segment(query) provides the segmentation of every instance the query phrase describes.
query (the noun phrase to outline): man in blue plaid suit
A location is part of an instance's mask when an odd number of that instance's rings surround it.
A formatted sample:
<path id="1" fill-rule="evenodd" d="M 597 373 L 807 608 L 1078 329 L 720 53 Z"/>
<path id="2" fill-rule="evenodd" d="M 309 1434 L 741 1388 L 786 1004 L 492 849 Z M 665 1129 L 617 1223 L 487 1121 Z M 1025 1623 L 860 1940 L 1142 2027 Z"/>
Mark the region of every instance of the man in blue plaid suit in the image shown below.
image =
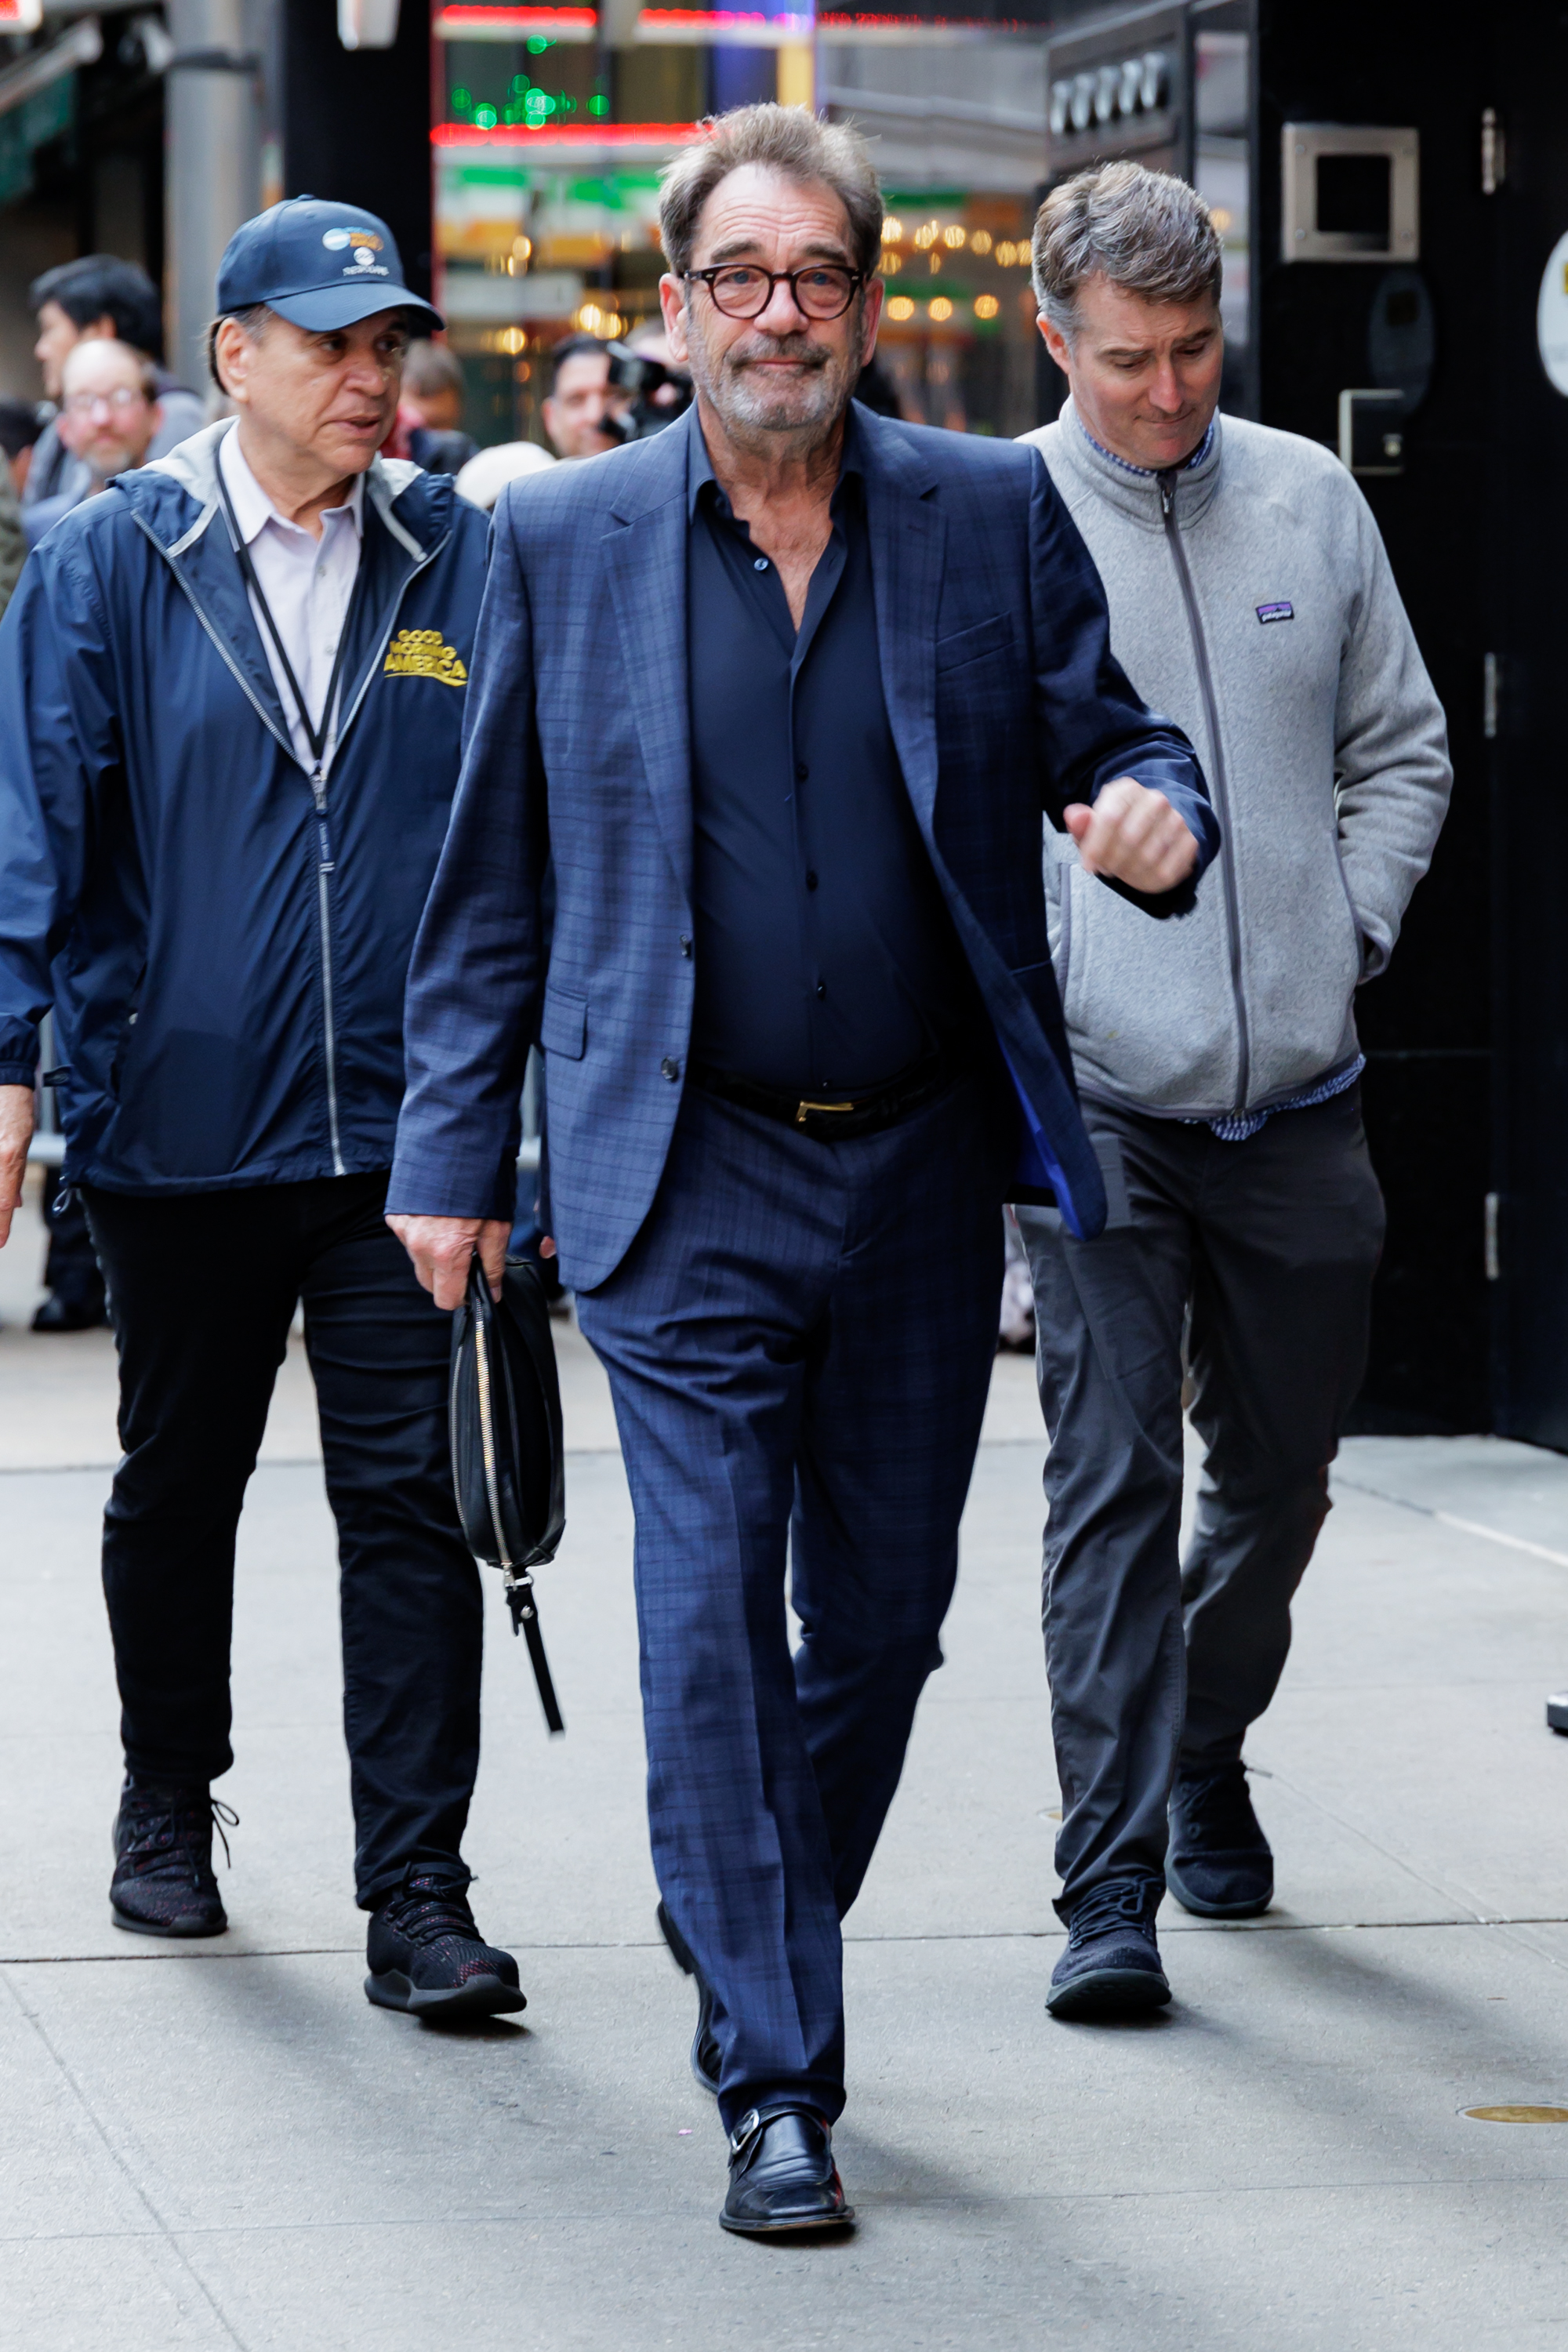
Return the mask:
<path id="1" fill-rule="evenodd" d="M 1004 1198 L 1053 1199 L 1073 1231 L 1092 1235 L 1105 1216 L 1100 1170 L 1079 1123 L 1046 941 L 1040 812 L 1070 825 L 1089 868 L 1156 914 L 1182 912 L 1218 837 L 1186 739 L 1140 703 L 1110 656 L 1099 578 L 1034 452 L 908 427 L 849 403 L 880 314 L 879 189 L 856 133 L 768 105 L 736 111 L 670 168 L 662 196 L 667 331 L 697 385 L 696 406 L 664 434 L 511 488 L 498 509 L 453 822 L 416 950 L 406 1008 L 408 1082 L 388 1210 L 439 1305 L 457 1305 L 476 1244 L 494 1277 L 509 1230 L 520 1079 L 531 1039 L 545 1054 L 552 1225 L 584 1330 L 609 1372 L 634 1503 L 651 1830 L 664 1937 L 700 1996 L 693 2065 L 731 2135 L 725 2226 L 756 2234 L 849 2221 L 829 2136 L 845 2099 L 840 1924 L 868 1867 L 938 1644 L 994 1351 Z M 803 1640 L 791 1660 L 784 1601 L 786 1547 Z M 540 918 L 546 868 L 553 871 L 553 929 Z"/>

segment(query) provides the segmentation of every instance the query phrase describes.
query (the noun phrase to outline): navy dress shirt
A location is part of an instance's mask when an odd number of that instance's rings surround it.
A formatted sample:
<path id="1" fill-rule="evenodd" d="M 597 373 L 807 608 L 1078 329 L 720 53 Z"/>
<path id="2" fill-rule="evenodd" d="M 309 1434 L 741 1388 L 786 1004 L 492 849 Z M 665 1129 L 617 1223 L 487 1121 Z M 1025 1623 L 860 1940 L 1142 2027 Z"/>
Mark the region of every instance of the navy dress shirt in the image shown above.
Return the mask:
<path id="1" fill-rule="evenodd" d="M 688 612 L 697 961 L 692 1060 L 792 1093 L 851 1092 L 873 1087 L 940 1049 L 961 1053 L 977 1021 L 977 993 L 935 879 L 905 787 L 884 700 L 856 419 L 851 411 L 829 541 L 813 574 L 798 635 L 776 567 L 756 547 L 714 478 L 700 429 L 691 433 L 689 471 Z"/>

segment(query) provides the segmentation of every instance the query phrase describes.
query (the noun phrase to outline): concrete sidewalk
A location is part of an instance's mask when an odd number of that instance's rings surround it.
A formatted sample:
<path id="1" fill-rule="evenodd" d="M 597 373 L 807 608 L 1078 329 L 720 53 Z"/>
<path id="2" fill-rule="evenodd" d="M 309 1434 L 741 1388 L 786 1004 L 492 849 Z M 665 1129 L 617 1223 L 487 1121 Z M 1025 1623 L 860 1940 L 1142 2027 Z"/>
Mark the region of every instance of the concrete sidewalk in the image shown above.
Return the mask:
<path id="1" fill-rule="evenodd" d="M 95 1552 L 113 1439 L 76 1466 L 1 1470 L 5 1923 L 0 1929 L 0 2346 L 51 2352 L 285 2347 L 285 2352 L 623 2352 L 984 2347 L 1008 2352 L 1342 2352 L 1561 2344 L 1568 2333 L 1568 2129 L 1469 2121 L 1471 2105 L 1568 2105 L 1568 1746 L 1542 1728 L 1543 1692 L 1568 1676 L 1568 1463 L 1497 1442 L 1356 1441 L 1347 1446 L 1284 1691 L 1253 1742 L 1260 1810 L 1279 1849 L 1279 1906 L 1254 1927 L 1204 1928 L 1167 1904 L 1162 1923 L 1177 2004 L 1163 2021 L 1112 2030 L 1056 2026 L 1042 2003 L 1060 1935 L 1050 1909 L 1053 1782 L 1037 1628 L 1040 1439 L 1025 1365 L 1004 1359 L 968 1514 L 960 1593 L 886 1839 L 848 1928 L 851 2103 L 837 2143 L 862 2228 L 841 2245 L 765 2248 L 719 2232 L 723 2152 L 711 2109 L 685 2072 L 693 2002 L 656 1941 L 645 1832 L 626 1493 L 595 1370 L 569 1335 L 569 1529 L 541 1597 L 569 1735 L 552 1745 L 493 1590 L 485 1765 L 469 1844 L 484 1929 L 517 1950 L 531 2006 L 521 2021 L 443 2034 L 366 2005 L 337 1699 L 332 1538 L 297 1367 L 286 1455 L 258 1471 L 242 1535 L 236 1675 L 237 1764 L 221 1791 L 239 1811 L 226 1937 L 190 1948 L 147 1946 L 110 1927 L 105 1895 L 119 1758 Z M 33 1341 L 13 1328 L 0 1354 L 0 1460 L 15 1465 L 44 1386 L 87 1401 L 108 1370 L 93 1339 Z"/>

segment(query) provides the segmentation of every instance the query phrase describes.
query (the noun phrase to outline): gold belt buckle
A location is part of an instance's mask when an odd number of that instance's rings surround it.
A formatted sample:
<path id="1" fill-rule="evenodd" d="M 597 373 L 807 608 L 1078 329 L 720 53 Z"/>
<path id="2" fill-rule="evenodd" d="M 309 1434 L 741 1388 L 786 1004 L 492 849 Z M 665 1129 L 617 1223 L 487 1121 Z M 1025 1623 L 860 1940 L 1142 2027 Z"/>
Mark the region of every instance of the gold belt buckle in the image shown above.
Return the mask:
<path id="1" fill-rule="evenodd" d="M 797 1128 L 804 1128 L 808 1113 L 842 1114 L 851 1112 L 857 1108 L 855 1101 L 837 1102 L 825 1102 L 803 1100 L 798 1102 L 794 1122 Z"/>

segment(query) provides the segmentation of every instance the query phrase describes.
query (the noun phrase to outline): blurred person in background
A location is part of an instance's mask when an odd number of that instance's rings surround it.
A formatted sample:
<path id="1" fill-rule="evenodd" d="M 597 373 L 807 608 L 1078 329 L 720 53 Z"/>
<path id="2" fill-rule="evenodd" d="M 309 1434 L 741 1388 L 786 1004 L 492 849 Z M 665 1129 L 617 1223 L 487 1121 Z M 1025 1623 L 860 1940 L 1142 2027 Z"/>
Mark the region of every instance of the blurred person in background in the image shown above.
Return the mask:
<path id="1" fill-rule="evenodd" d="M 407 429 L 409 457 L 426 470 L 455 476 L 476 453 L 478 444 L 462 427 L 466 386 L 460 360 L 447 346 L 424 339 L 412 344 L 406 356 L 399 415 Z"/>
<path id="2" fill-rule="evenodd" d="M 115 339 L 82 338 L 67 355 L 62 371 L 60 407 L 56 427 L 61 446 L 74 460 L 64 487 L 51 498 L 35 500 L 26 511 L 29 542 L 35 544 L 69 509 L 102 491 L 112 479 L 142 465 L 163 423 L 155 368 L 142 354 Z"/>
<path id="3" fill-rule="evenodd" d="M 82 1194 L 111 1297 L 121 1366 L 121 1460 L 105 1518 L 103 1575 L 120 1689 L 126 1773 L 114 1834 L 111 1918 L 131 1933 L 177 1937 L 220 1934 L 227 1924 L 211 1864 L 215 1780 L 231 1767 L 230 1648 L 236 1529 L 293 1315 L 301 1303 L 340 1552 L 345 1728 L 373 2003 L 446 2018 L 522 2009 L 515 1961 L 479 1937 L 460 1847 L 479 1760 L 482 1598 L 452 1493 L 447 1408 L 449 1333 L 381 1215 L 403 1079 L 403 979 L 455 788 L 488 527 L 446 479 L 377 456 L 395 413 L 409 324 L 441 321 L 407 287 L 386 225 L 357 207 L 297 198 L 237 230 L 220 266 L 211 359 L 238 413 L 82 504 L 34 551 L 0 634 L 0 1241 L 10 1226 L 30 1136 L 39 1019 L 53 1009 L 66 1188 Z"/>
<path id="4" fill-rule="evenodd" d="M 26 552 L 26 540 L 17 495 L 6 471 L 0 470 L 0 617 L 4 613 L 17 584 Z"/>
<path id="5" fill-rule="evenodd" d="M 507 484 L 523 476 L 550 468 L 558 461 L 550 453 L 531 441 L 505 443 L 480 449 L 464 464 L 455 478 L 458 495 L 487 512 L 491 511 Z"/>
<path id="6" fill-rule="evenodd" d="M 22 399 L 0 399 L 0 450 L 4 455 L 12 489 L 19 501 L 25 491 L 36 446 L 46 426 L 37 404 Z"/>
<path id="7" fill-rule="evenodd" d="M 605 344 L 588 333 L 570 335 L 551 353 L 552 390 L 542 404 L 542 418 L 555 454 L 565 460 L 586 457 L 620 446 L 621 438 L 613 420 L 627 404 L 627 395 L 612 385 L 610 353 Z"/>
<path id="8" fill-rule="evenodd" d="M 59 402 L 66 357 L 79 341 L 95 338 L 116 339 L 153 361 L 157 373 L 153 389 L 161 408 L 160 425 L 147 453 L 153 460 L 163 457 L 205 422 L 203 396 L 180 383 L 161 365 L 163 340 L 159 293 L 145 270 L 112 256 L 99 254 L 60 265 L 41 275 L 29 288 L 28 301 L 38 329 L 34 352 L 41 369 L 47 400 Z M 69 488 L 71 472 L 79 463 L 61 436 L 56 421 L 39 436 L 22 498 L 24 509 Z"/>

